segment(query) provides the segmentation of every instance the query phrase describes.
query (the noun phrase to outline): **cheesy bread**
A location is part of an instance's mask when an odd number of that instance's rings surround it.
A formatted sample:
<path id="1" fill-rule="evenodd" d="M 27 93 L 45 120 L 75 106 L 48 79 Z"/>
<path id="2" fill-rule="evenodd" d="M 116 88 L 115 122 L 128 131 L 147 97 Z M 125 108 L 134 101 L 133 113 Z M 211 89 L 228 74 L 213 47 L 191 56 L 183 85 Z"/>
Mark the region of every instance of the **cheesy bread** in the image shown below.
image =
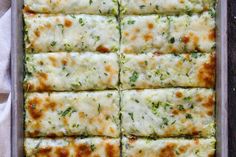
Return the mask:
<path id="1" fill-rule="evenodd" d="M 76 14 L 82 14 L 80 13 L 87 14 L 112 14 L 117 15 L 118 13 L 118 4 L 117 0 L 50 0 L 52 1 L 46 0 L 24 0 L 24 6 L 25 11 L 29 12 L 46 13 L 57 13 Z"/>
<path id="2" fill-rule="evenodd" d="M 73 52 L 69 53 L 47 53 L 31 54 L 27 54 L 25 59 L 26 61 L 26 73 L 24 81 L 24 89 L 27 91 L 67 91 L 90 90 L 94 90 L 113 89 L 118 87 L 118 75 L 119 71 L 118 58 L 116 54 L 112 53 L 105 54 L 91 53 L 92 52 L 80 53 Z"/>
<path id="3" fill-rule="evenodd" d="M 120 157 L 120 143 L 119 139 L 97 138 L 86 138 L 82 139 L 78 138 L 71 138 L 49 139 L 45 138 L 41 139 L 38 139 L 26 138 L 24 142 L 24 148 L 26 155 L 26 157 L 93 157 L 97 156 L 106 157 Z"/>
<path id="4" fill-rule="evenodd" d="M 154 13 L 161 14 L 172 14 L 189 13 L 200 13 L 207 10 L 214 8 L 215 0 L 120 0 L 121 2 L 121 12 L 124 14 L 135 14 L 139 15 L 144 14 L 156 14 Z"/>
<path id="5" fill-rule="evenodd" d="M 216 141 L 214 138 L 202 139 L 181 139 L 183 138 L 177 139 L 160 139 L 156 140 L 142 139 L 129 139 L 124 137 L 122 141 L 122 157 L 213 157 L 215 154 L 215 145 Z"/>
<path id="6" fill-rule="evenodd" d="M 87 15 L 83 14 L 77 15 L 64 15 L 36 14 L 24 13 L 25 27 L 25 47 L 27 53 L 46 52 L 50 52 L 67 51 L 67 52 L 74 51 L 95 51 L 103 53 L 112 52 L 117 51 L 119 46 L 119 34 L 118 23 L 115 17 L 111 16 Z"/>
<path id="7" fill-rule="evenodd" d="M 206 12 L 199 15 L 197 14 L 190 15 L 170 16 L 157 15 L 141 16 L 125 16 L 121 21 L 121 32 L 122 36 L 121 43 L 121 53 L 133 54 L 148 53 L 148 52 L 160 54 L 167 53 L 187 53 L 198 52 L 209 53 L 215 50 L 215 11 L 214 10 Z"/>
<path id="8" fill-rule="evenodd" d="M 50 93 L 25 93 L 25 133 L 27 137 L 56 136 L 76 136 L 80 135 L 85 136 L 103 136 L 118 137 L 120 132 L 119 107 L 119 96 L 117 91 L 102 91 L 98 92 L 84 92 L 74 93 L 70 92 Z"/>
<path id="9" fill-rule="evenodd" d="M 121 55 L 121 70 L 120 75 L 121 87 L 124 89 L 141 89 L 148 88 L 171 87 L 205 87 L 210 88 L 214 87 L 215 83 L 215 53 L 203 53 L 181 54 L 179 55 L 173 54 L 157 55 L 149 53 L 147 54 L 143 54 L 137 55 L 129 54 Z"/>

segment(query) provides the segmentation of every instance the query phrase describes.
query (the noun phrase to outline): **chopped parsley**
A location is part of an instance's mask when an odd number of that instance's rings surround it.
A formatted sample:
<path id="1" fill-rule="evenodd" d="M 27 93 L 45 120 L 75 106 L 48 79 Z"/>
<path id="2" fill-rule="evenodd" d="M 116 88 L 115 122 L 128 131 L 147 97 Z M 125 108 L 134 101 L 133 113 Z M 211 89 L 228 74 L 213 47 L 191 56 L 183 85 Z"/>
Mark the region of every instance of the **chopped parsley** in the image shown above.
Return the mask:
<path id="1" fill-rule="evenodd" d="M 139 6 L 141 10 L 142 9 L 146 6 L 144 5 L 141 5 Z"/>
<path id="2" fill-rule="evenodd" d="M 191 53 L 191 57 L 196 58 L 194 59 L 198 58 L 199 54 L 197 53 Z"/>
<path id="3" fill-rule="evenodd" d="M 183 111 L 184 109 L 183 105 L 179 105 L 177 106 L 180 111 Z"/>
<path id="4" fill-rule="evenodd" d="M 171 38 L 170 38 L 169 42 L 173 44 L 175 42 L 175 38 L 173 37 Z"/>
<path id="5" fill-rule="evenodd" d="M 132 75 L 132 76 L 129 77 L 130 82 L 134 82 L 132 83 L 136 82 L 139 76 L 137 72 L 135 70 Z"/>
<path id="6" fill-rule="evenodd" d="M 188 119 L 192 119 L 192 115 L 190 114 L 186 114 L 186 118 Z"/>
<path id="7" fill-rule="evenodd" d="M 186 97 L 185 96 L 184 101 L 191 101 L 191 97 Z"/>
<path id="8" fill-rule="evenodd" d="M 57 24 L 57 26 L 61 28 L 62 35 L 64 32 L 64 25 L 62 24 Z"/>
<path id="9" fill-rule="evenodd" d="M 99 103 L 98 105 L 98 113 L 100 113 L 101 109 L 101 105 Z"/>
<path id="10" fill-rule="evenodd" d="M 169 122 L 169 121 L 166 117 L 162 117 L 163 124 L 167 126 Z"/>
<path id="11" fill-rule="evenodd" d="M 77 111 L 73 108 L 72 107 L 68 107 L 66 110 L 58 112 L 60 113 L 57 113 L 63 117 L 65 117 L 67 115 L 71 116 L 72 113 Z"/>
<path id="12" fill-rule="evenodd" d="M 108 93 L 107 96 L 109 99 L 113 94 L 112 93 Z"/>
<path id="13" fill-rule="evenodd" d="M 133 113 L 129 112 L 128 114 L 133 121 L 134 121 L 134 118 Z"/>
<path id="14" fill-rule="evenodd" d="M 82 27 L 83 25 L 84 27 L 85 23 L 82 18 L 79 18 L 79 23 Z"/>
<path id="15" fill-rule="evenodd" d="M 130 25 L 135 23 L 135 20 L 129 20 L 126 22 Z"/>
<path id="16" fill-rule="evenodd" d="M 90 145 L 91 151 L 94 151 L 96 148 L 97 147 L 93 144 Z"/>
<path id="17" fill-rule="evenodd" d="M 50 45 L 52 46 L 52 47 L 56 45 L 57 42 L 56 41 L 52 41 Z"/>

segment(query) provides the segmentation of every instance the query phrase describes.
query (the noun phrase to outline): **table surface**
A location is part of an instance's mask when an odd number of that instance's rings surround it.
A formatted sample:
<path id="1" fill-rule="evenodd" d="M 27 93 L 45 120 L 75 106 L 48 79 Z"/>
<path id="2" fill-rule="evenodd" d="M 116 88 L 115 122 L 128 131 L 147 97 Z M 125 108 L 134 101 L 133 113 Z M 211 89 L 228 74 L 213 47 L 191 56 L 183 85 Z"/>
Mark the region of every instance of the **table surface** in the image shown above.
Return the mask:
<path id="1" fill-rule="evenodd" d="M 228 108 L 229 134 L 229 157 L 235 157 L 236 155 L 236 0 L 228 0 L 228 54 L 228 86 L 228 97 L 229 95 L 228 102 Z"/>

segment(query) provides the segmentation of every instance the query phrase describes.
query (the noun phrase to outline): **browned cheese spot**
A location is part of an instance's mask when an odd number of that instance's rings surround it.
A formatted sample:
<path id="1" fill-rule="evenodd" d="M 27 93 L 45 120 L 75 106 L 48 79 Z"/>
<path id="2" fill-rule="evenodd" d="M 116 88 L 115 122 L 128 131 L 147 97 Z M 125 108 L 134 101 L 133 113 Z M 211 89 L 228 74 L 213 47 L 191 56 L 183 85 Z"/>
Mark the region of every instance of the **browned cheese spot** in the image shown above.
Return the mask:
<path id="1" fill-rule="evenodd" d="M 31 117 L 36 120 L 37 119 L 39 119 L 43 114 L 42 110 L 41 112 L 39 105 L 40 107 L 42 100 L 36 97 L 34 97 L 34 98 L 28 101 L 28 105 L 27 108 L 28 106 L 28 111 Z"/>
<path id="2" fill-rule="evenodd" d="M 66 59 L 62 59 L 61 63 L 65 66 L 67 65 L 67 60 Z"/>
<path id="3" fill-rule="evenodd" d="M 49 56 L 49 59 L 53 66 L 56 67 L 57 67 L 57 59 L 55 57 L 51 56 Z"/>
<path id="4" fill-rule="evenodd" d="M 124 36 L 129 36 L 129 33 L 128 32 L 124 32 Z"/>
<path id="5" fill-rule="evenodd" d="M 208 109 L 211 110 L 213 110 L 215 102 L 214 99 L 214 97 L 212 95 L 208 97 L 207 101 L 203 103 L 203 106 Z"/>
<path id="6" fill-rule="evenodd" d="M 150 33 L 148 33 L 143 36 L 143 37 L 146 42 L 152 40 L 153 39 L 153 35 Z"/>
<path id="7" fill-rule="evenodd" d="M 181 112 L 180 111 L 175 109 L 175 110 L 172 111 L 172 114 L 177 115 Z"/>
<path id="8" fill-rule="evenodd" d="M 51 86 L 46 84 L 46 80 L 48 79 L 48 74 L 42 72 L 38 72 L 37 75 L 39 77 L 37 77 L 39 81 L 39 86 L 37 88 L 38 91 L 50 91 L 51 90 Z"/>
<path id="9" fill-rule="evenodd" d="M 159 157 L 176 157 L 175 152 L 175 150 L 174 150 L 176 146 L 176 144 L 170 143 L 168 144 L 163 148 L 160 150 L 160 152 Z"/>
<path id="10" fill-rule="evenodd" d="M 47 23 L 44 28 L 49 29 L 53 26 L 49 23 Z"/>
<path id="11" fill-rule="evenodd" d="M 50 133 L 46 135 L 48 136 L 46 137 L 55 138 L 58 136 L 58 135 L 54 133 Z"/>
<path id="12" fill-rule="evenodd" d="M 216 37 L 216 33 L 215 29 L 213 29 L 209 32 L 208 37 L 208 39 L 212 41 L 214 41 Z"/>
<path id="13" fill-rule="evenodd" d="M 215 83 L 215 56 L 213 55 L 212 54 L 208 63 L 204 63 L 200 69 L 198 73 L 198 79 L 201 86 L 206 87 L 213 87 Z"/>
<path id="14" fill-rule="evenodd" d="M 203 99 L 204 98 L 200 95 L 202 94 L 196 94 L 196 100 L 197 102 L 201 102 Z"/>
<path id="15" fill-rule="evenodd" d="M 34 32 L 34 34 L 37 36 L 35 37 L 40 37 L 40 32 L 37 28 Z"/>
<path id="16" fill-rule="evenodd" d="M 105 53 L 109 52 L 109 49 L 102 45 L 99 45 L 96 49 L 96 51 L 100 52 Z"/>
<path id="17" fill-rule="evenodd" d="M 72 25 L 72 21 L 71 21 L 67 19 L 65 19 L 64 24 L 66 27 L 71 27 Z"/>
<path id="18" fill-rule="evenodd" d="M 77 148 L 75 149 L 76 153 L 76 157 L 89 157 L 91 154 L 92 153 L 91 148 L 89 145 L 85 144 L 81 144 L 75 147 Z"/>
<path id="19" fill-rule="evenodd" d="M 199 39 L 200 38 L 196 35 L 194 35 L 193 40 L 194 46 L 197 47 L 198 47 Z"/>
<path id="20" fill-rule="evenodd" d="M 140 29 L 139 28 L 135 28 L 135 32 L 138 33 L 140 32 Z"/>
<path id="21" fill-rule="evenodd" d="M 57 104 L 51 100 L 49 99 L 51 98 L 47 97 L 46 100 L 45 108 L 47 109 L 51 109 L 53 112 L 56 108 Z"/>
<path id="22" fill-rule="evenodd" d="M 136 35 L 132 35 L 130 38 L 131 42 L 132 41 L 136 40 L 137 36 Z"/>
<path id="23" fill-rule="evenodd" d="M 32 131 L 34 132 L 27 132 L 26 135 L 28 137 L 36 137 L 41 133 L 37 130 Z"/>
<path id="24" fill-rule="evenodd" d="M 25 91 L 33 91 L 34 89 L 34 85 L 30 83 L 26 82 L 25 82 L 23 86 L 24 86 Z"/>
<path id="25" fill-rule="evenodd" d="M 199 132 L 197 128 L 193 126 L 192 127 L 192 135 L 196 137 L 200 136 L 199 135 Z"/>
<path id="26" fill-rule="evenodd" d="M 175 94 L 177 98 L 179 98 L 183 97 L 183 96 L 182 92 L 178 91 L 175 93 Z"/>
<path id="27" fill-rule="evenodd" d="M 27 5 L 25 5 L 23 11 L 27 13 L 34 14 L 35 14 L 35 12 L 31 10 L 29 6 Z"/>
<path id="28" fill-rule="evenodd" d="M 214 153 L 210 153 L 209 155 L 208 153 L 208 157 L 215 157 L 215 154 Z"/>
<path id="29" fill-rule="evenodd" d="M 188 149 L 190 146 L 190 144 L 186 144 L 188 145 L 184 145 L 179 147 L 179 151 L 182 153 L 185 153 Z"/>
<path id="30" fill-rule="evenodd" d="M 57 157 L 69 157 L 69 152 L 68 148 L 58 148 L 57 147 L 56 152 Z"/>
<path id="31" fill-rule="evenodd" d="M 105 146 L 106 156 L 109 157 L 119 157 L 120 156 L 119 151 L 120 153 L 119 149 L 119 146 L 115 145 L 114 145 L 107 143 Z"/>
<path id="32" fill-rule="evenodd" d="M 182 41 L 186 44 L 190 41 L 189 37 L 185 35 L 182 39 Z"/>
<path id="33" fill-rule="evenodd" d="M 147 26 L 149 30 L 150 28 L 150 30 L 154 28 L 154 27 L 153 23 L 148 23 Z"/>
<path id="34" fill-rule="evenodd" d="M 111 65 L 106 65 L 105 68 L 106 72 L 110 73 L 109 74 L 108 82 L 111 83 L 113 78 L 113 74 L 114 75 L 117 73 L 115 69 L 113 69 Z"/>
<path id="35" fill-rule="evenodd" d="M 48 148 L 40 148 L 37 152 L 36 156 L 38 157 L 43 156 L 50 157 L 50 153 L 52 150 L 52 148 L 50 147 L 46 147 Z"/>

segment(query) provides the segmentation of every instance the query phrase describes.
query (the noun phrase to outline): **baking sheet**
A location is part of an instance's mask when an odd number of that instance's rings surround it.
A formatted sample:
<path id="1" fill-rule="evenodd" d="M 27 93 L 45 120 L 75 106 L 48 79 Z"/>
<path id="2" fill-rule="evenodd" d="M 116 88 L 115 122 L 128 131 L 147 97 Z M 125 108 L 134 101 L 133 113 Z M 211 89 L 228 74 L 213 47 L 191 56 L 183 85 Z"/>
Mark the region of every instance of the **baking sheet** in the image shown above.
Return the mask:
<path id="1" fill-rule="evenodd" d="M 11 151 L 13 157 L 24 157 L 23 144 L 24 132 L 23 134 L 24 127 L 23 122 L 24 118 L 23 111 L 24 111 L 23 106 L 23 90 L 22 86 L 24 73 L 24 64 L 23 33 L 23 20 L 22 16 L 23 0 L 12 0 L 12 41 L 11 64 L 12 86 L 12 144 Z M 216 91 L 217 95 L 216 106 L 216 124 L 217 132 L 216 136 L 217 140 L 216 151 L 216 157 L 228 157 L 228 142 L 227 109 L 227 0 L 219 0 L 218 5 L 216 9 L 217 15 L 216 13 L 217 19 L 216 18 L 217 28 L 217 61 L 216 72 L 217 76 L 216 81 Z"/>

